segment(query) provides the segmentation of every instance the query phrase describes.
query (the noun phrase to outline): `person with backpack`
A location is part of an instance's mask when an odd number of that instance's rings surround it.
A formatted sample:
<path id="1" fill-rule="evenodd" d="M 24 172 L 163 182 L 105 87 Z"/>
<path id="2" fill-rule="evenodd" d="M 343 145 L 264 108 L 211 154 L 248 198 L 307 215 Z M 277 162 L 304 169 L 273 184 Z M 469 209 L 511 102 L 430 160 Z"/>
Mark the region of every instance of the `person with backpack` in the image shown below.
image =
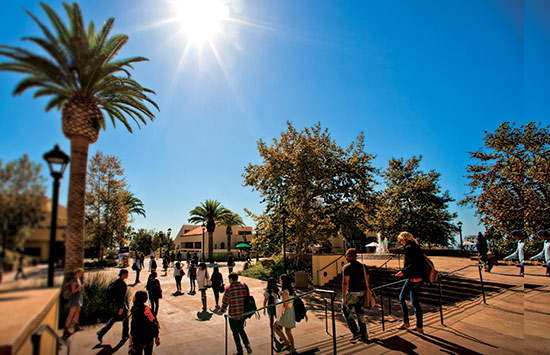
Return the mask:
<path id="1" fill-rule="evenodd" d="M 201 262 L 197 271 L 197 282 L 200 293 L 201 291 L 202 311 L 206 313 L 207 307 L 207 299 L 206 290 L 209 285 L 210 276 L 209 275 L 206 264 L 203 262 Z"/>
<path id="2" fill-rule="evenodd" d="M 195 286 L 197 271 L 196 264 L 193 262 L 192 261 L 189 265 L 188 271 L 188 275 L 190 282 L 190 289 L 189 294 L 195 294 L 196 288 L 195 290 Z"/>
<path id="3" fill-rule="evenodd" d="M 279 318 L 275 321 L 274 330 L 275 332 L 285 344 L 281 351 L 288 351 L 291 353 L 296 353 L 294 338 L 292 334 L 292 329 L 296 327 L 296 322 L 294 306 L 294 302 L 289 300 L 289 298 L 294 296 L 295 294 L 290 278 L 286 273 L 280 276 L 280 284 L 281 288 L 280 297 L 278 301 L 278 310 Z M 285 333 L 282 330 L 284 327 Z"/>
<path id="4" fill-rule="evenodd" d="M 357 261 L 357 252 L 355 248 L 348 248 L 346 254 L 347 264 L 343 266 L 342 273 L 342 313 L 346 321 L 348 327 L 352 334 L 351 342 L 354 343 L 359 339 L 367 344 L 368 340 L 367 326 L 363 308 L 367 290 L 367 284 L 368 280 L 365 265 Z M 357 323 L 353 317 L 352 311 L 354 311 Z"/>
<path id="5" fill-rule="evenodd" d="M 174 295 L 179 295 L 183 294 L 181 291 L 181 282 L 182 278 L 185 274 L 180 262 L 176 262 L 174 268 L 174 276 L 177 290 Z"/>
<path id="6" fill-rule="evenodd" d="M 89 284 L 83 281 L 83 276 L 84 272 L 82 268 L 76 268 L 71 275 L 73 275 L 72 279 L 68 281 L 64 287 L 71 291 L 70 292 L 67 303 L 66 307 L 69 308 L 69 313 L 66 320 L 64 330 L 63 337 L 66 338 L 73 334 L 69 331 L 69 327 L 74 319 L 74 332 L 81 331 L 84 329 L 79 326 L 79 317 L 81 308 L 83 305 L 83 296 L 82 289 Z M 65 297 L 65 291 L 64 294 Z"/>
<path id="7" fill-rule="evenodd" d="M 156 272 L 157 267 L 157 263 L 154 256 L 152 254 L 150 260 L 149 265 L 149 269 L 150 273 L 155 272 Z"/>
<path id="8" fill-rule="evenodd" d="M 128 306 L 127 307 L 126 299 L 127 285 L 125 281 L 129 275 L 127 269 L 121 269 L 119 273 L 118 279 L 111 283 L 107 289 L 107 299 L 112 305 L 112 315 L 108 322 L 97 333 L 97 338 L 101 344 L 103 336 L 111 329 L 115 322 L 122 321 L 122 342 L 129 338 Z"/>
<path id="9" fill-rule="evenodd" d="M 162 297 L 162 291 L 159 280 L 157 278 L 158 275 L 156 271 L 153 271 L 149 276 L 148 281 L 146 285 L 146 289 L 148 293 L 152 311 L 155 316 L 158 314 L 159 305 L 159 301 Z"/>
<path id="10" fill-rule="evenodd" d="M 404 246 L 405 254 L 404 267 L 394 276 L 407 278 L 402 288 L 399 299 L 403 315 L 403 321 L 396 329 L 409 329 L 423 334 L 423 312 L 419 300 L 419 290 L 425 278 L 426 280 L 426 263 L 424 255 L 417 241 L 411 233 L 407 232 L 401 232 L 398 237 L 398 242 Z M 409 296 L 413 305 L 416 317 L 416 326 L 410 329 L 409 316 L 406 300 Z"/>
<path id="11" fill-rule="evenodd" d="M 276 282 L 275 278 L 270 277 L 267 282 L 266 288 L 264 291 L 264 300 L 263 305 L 264 309 L 263 311 L 264 315 L 268 314 L 269 318 L 270 329 L 273 328 L 274 321 L 276 316 L 276 307 L 275 303 L 280 297 L 279 293 L 279 289 Z"/>
<path id="12" fill-rule="evenodd" d="M 135 272 L 136 270 L 136 276 L 134 284 L 136 284 L 140 283 L 140 279 L 139 278 L 141 270 L 144 266 L 144 258 L 142 254 L 136 253 L 136 256 L 134 264 L 133 263 L 132 268 Z"/>
<path id="13" fill-rule="evenodd" d="M 151 310 L 146 304 L 147 300 L 147 293 L 143 291 L 137 291 L 135 294 L 131 314 L 132 319 L 131 326 L 129 348 L 128 354 L 145 355 L 152 355 L 154 344 L 160 346 L 159 327 L 156 317 Z"/>
<path id="14" fill-rule="evenodd" d="M 229 323 L 233 336 L 236 347 L 236 355 L 243 355 L 243 344 L 246 349 L 248 354 L 252 354 L 252 348 L 250 347 L 250 343 L 244 328 L 245 326 L 245 317 L 241 315 L 245 312 L 245 300 L 250 295 L 249 290 L 247 285 L 238 281 L 238 274 L 232 272 L 229 276 L 229 285 L 225 290 L 222 302 L 222 307 L 218 310 L 217 314 L 220 315 L 228 308 Z"/>
<path id="15" fill-rule="evenodd" d="M 213 272 L 210 278 L 210 284 L 211 284 L 214 295 L 216 305 L 216 309 L 219 308 L 219 293 L 224 291 L 224 287 L 222 274 L 219 271 L 219 267 L 215 266 L 217 267 L 214 267 Z"/>
<path id="16" fill-rule="evenodd" d="M 487 254 L 489 250 L 488 249 L 488 245 L 487 240 L 483 234 L 483 233 L 479 232 L 476 238 L 475 243 L 475 247 L 479 254 L 478 260 L 483 267 L 485 272 L 490 272 L 492 268 L 493 267 L 489 261 L 489 259 Z"/>

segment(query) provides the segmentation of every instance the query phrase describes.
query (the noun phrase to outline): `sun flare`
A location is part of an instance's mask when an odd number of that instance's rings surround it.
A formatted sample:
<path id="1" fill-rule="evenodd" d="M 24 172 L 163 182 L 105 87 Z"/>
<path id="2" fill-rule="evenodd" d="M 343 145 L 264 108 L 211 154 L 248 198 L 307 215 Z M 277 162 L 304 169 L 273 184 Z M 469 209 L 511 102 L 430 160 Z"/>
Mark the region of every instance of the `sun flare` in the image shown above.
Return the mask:
<path id="1" fill-rule="evenodd" d="M 221 32 L 221 27 L 225 21 L 229 19 L 229 9 L 225 2 L 218 0 L 174 0 L 175 9 L 175 15 L 182 27 L 183 32 L 191 43 L 201 46 L 212 39 L 216 33 Z"/>

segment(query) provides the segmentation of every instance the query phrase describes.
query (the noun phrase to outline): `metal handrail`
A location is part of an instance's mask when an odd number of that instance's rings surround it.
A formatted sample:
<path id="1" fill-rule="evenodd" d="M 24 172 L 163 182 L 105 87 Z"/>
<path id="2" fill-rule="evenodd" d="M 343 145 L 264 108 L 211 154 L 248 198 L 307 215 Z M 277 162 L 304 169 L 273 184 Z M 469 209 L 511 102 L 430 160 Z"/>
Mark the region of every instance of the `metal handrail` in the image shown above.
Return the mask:
<path id="1" fill-rule="evenodd" d="M 395 253 L 394 255 L 392 255 L 381 265 L 375 269 L 375 271 L 378 270 L 383 267 L 387 265 L 389 261 L 390 261 L 395 257 Z"/>
<path id="2" fill-rule="evenodd" d="M 59 352 L 59 343 L 65 345 L 67 349 L 67 355 L 69 355 L 70 348 L 69 345 L 69 341 L 61 337 L 47 324 L 42 324 L 36 332 L 31 335 L 31 340 L 33 351 L 33 355 L 40 355 L 40 346 L 42 334 L 45 330 L 52 335 L 53 335 L 56 340 L 56 354 L 60 353 Z"/>
<path id="3" fill-rule="evenodd" d="M 341 254 L 337 259 L 333 260 L 333 261 L 322 268 L 316 271 L 317 275 L 317 281 L 319 284 L 319 275 L 320 271 L 322 271 L 326 269 L 333 264 L 337 262 L 343 257 L 345 257 L 345 254 Z M 338 266 L 336 263 L 336 274 L 338 274 Z"/>

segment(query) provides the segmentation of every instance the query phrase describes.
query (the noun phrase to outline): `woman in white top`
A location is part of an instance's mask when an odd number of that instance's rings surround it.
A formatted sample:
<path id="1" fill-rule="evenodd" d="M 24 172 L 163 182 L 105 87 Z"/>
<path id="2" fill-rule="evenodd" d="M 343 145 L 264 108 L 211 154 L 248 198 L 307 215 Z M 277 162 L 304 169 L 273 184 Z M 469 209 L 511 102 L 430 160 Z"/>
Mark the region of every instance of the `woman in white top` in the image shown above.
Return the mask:
<path id="1" fill-rule="evenodd" d="M 174 276 L 176 284 L 176 288 L 177 288 L 176 294 L 182 294 L 181 289 L 181 282 L 182 278 L 185 274 L 180 262 L 176 262 L 174 268 Z"/>
<path id="2" fill-rule="evenodd" d="M 294 308 L 292 300 L 288 299 L 294 295 L 294 290 L 289 276 L 285 274 L 280 276 L 281 294 L 280 292 L 281 297 L 277 312 L 279 317 L 275 323 L 274 330 L 285 344 L 285 346 L 281 351 L 289 351 L 291 354 L 296 352 L 294 339 L 291 331 L 296 325 Z M 286 335 L 282 332 L 282 328 L 284 328 Z"/>
<path id="3" fill-rule="evenodd" d="M 209 282 L 210 276 L 208 272 L 206 264 L 203 262 L 201 262 L 197 271 L 197 279 L 198 287 L 201 293 L 201 297 L 203 308 L 203 312 L 205 312 L 207 308 L 207 302 L 206 289 L 209 285 Z"/>

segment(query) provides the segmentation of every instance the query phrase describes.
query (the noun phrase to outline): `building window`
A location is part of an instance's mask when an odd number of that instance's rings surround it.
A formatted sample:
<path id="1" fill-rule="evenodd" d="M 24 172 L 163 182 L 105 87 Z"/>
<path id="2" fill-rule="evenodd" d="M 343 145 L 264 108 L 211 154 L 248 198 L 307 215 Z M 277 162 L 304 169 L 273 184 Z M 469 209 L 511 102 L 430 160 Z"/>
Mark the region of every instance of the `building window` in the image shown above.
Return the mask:
<path id="1" fill-rule="evenodd" d="M 201 249 L 201 242 L 195 242 L 194 244 L 194 248 L 197 249 Z"/>
<path id="2" fill-rule="evenodd" d="M 220 249 L 225 249 L 225 243 L 223 242 L 221 242 L 220 247 Z"/>
<path id="3" fill-rule="evenodd" d="M 185 242 L 185 248 L 188 249 L 193 249 L 193 242 Z"/>
<path id="4" fill-rule="evenodd" d="M 215 243 L 214 248 L 215 249 L 219 249 L 217 247 L 217 243 Z"/>

